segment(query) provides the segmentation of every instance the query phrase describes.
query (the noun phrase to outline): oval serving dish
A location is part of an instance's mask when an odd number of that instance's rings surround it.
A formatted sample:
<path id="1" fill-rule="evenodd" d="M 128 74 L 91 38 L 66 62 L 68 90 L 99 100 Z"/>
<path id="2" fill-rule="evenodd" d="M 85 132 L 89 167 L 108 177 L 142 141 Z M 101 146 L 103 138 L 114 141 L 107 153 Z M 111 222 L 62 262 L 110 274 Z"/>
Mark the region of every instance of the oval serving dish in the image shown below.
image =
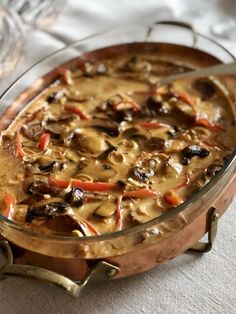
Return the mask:
<path id="1" fill-rule="evenodd" d="M 236 162 L 235 151 L 227 159 L 218 173 L 203 188 L 177 207 L 173 207 L 156 218 L 135 226 L 120 231 L 93 236 L 80 237 L 48 235 L 35 232 L 15 224 L 3 216 L 0 216 L 0 231 L 3 239 L 0 246 L 7 261 L 0 269 L 2 276 L 13 275 L 35 277 L 53 282 L 65 288 L 70 294 L 77 296 L 82 288 L 88 281 L 124 277 L 148 270 L 173 258 L 191 248 L 200 252 L 209 250 L 215 237 L 218 217 L 222 215 L 229 205 L 234 195 Z M 234 57 L 226 50 L 214 41 L 194 32 L 191 28 L 182 23 L 173 23 L 169 22 L 152 26 L 132 26 L 92 36 L 69 46 L 49 56 L 24 74 L 7 90 L 1 98 L 1 107 L 0 130 L 4 131 L 28 103 L 59 78 L 58 67 L 75 71 L 83 58 L 95 61 L 121 55 L 125 53 L 146 52 L 156 53 L 161 60 L 175 62 L 192 69 L 233 61 Z M 224 76 L 219 79 L 222 88 L 234 112 L 236 95 L 236 78 L 232 76 Z M 207 231 L 209 234 L 209 243 L 197 243 Z"/>

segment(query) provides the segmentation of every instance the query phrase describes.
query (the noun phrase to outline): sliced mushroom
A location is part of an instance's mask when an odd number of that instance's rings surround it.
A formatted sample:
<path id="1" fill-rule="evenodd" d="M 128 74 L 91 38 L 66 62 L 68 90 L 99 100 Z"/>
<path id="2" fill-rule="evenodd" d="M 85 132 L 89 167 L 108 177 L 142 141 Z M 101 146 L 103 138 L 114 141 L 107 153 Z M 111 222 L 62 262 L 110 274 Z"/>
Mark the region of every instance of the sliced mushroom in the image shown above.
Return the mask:
<path id="1" fill-rule="evenodd" d="M 187 165 L 189 164 L 192 157 L 196 156 L 202 158 L 203 158 L 207 157 L 210 153 L 208 150 L 197 145 L 192 145 L 185 147 L 181 152 L 181 161 L 183 165 Z"/>
<path id="2" fill-rule="evenodd" d="M 31 222 L 36 218 L 51 218 L 51 217 L 59 215 L 64 214 L 70 210 L 69 204 L 64 201 L 63 199 L 59 198 L 51 198 L 49 199 L 43 200 L 36 203 L 29 207 L 27 211 L 25 219 L 26 223 L 30 223 Z"/>
<path id="3" fill-rule="evenodd" d="M 144 215 L 140 215 L 136 212 L 134 211 L 130 211 L 129 214 L 129 218 L 131 222 L 137 224 L 141 224 L 145 222 L 150 219 L 148 216 Z"/>
<path id="4" fill-rule="evenodd" d="M 140 145 L 143 146 L 148 140 L 147 136 L 141 133 L 140 130 L 134 127 L 133 127 L 126 129 L 122 134 L 125 139 L 128 140 L 132 140 L 136 142 Z"/>
<path id="5" fill-rule="evenodd" d="M 205 172 L 207 177 L 211 178 L 217 174 L 221 169 L 222 168 L 222 164 L 216 164 L 214 163 L 209 166 L 207 168 Z"/>
<path id="6" fill-rule="evenodd" d="M 186 133 L 189 133 L 192 139 L 197 140 L 195 139 L 201 140 L 205 140 L 210 138 L 211 136 L 211 131 L 208 129 L 204 127 L 198 126 L 196 126 L 192 128 Z"/>
<path id="7" fill-rule="evenodd" d="M 203 186 L 207 184 L 211 179 L 213 177 L 221 170 L 222 166 L 223 165 L 213 163 L 205 169 L 204 173 L 200 173 L 193 182 L 191 187 L 190 188 L 193 193 L 200 190 Z"/>
<path id="8" fill-rule="evenodd" d="M 131 176 L 140 181 L 148 181 L 150 177 L 154 176 L 155 174 L 153 170 L 154 169 L 149 168 L 146 168 L 134 167 L 135 168 L 131 169 Z"/>
<path id="9" fill-rule="evenodd" d="M 119 136 L 120 132 L 119 131 L 119 126 L 113 122 L 103 121 L 104 122 L 99 125 L 100 124 L 96 124 L 92 125 L 92 127 L 99 131 L 103 132 L 112 137 L 116 137 Z"/>
<path id="10" fill-rule="evenodd" d="M 102 160 L 106 160 L 111 152 L 116 151 L 117 151 L 117 147 L 112 145 L 113 146 L 111 146 L 107 149 L 100 155 L 99 154 L 98 159 Z"/>
<path id="11" fill-rule="evenodd" d="M 60 168 L 62 164 L 46 156 L 42 156 L 38 158 L 33 162 L 32 163 L 27 165 L 31 172 L 35 174 L 38 173 L 44 172 L 45 173 L 49 173 L 54 171 L 55 170 Z"/>
<path id="12" fill-rule="evenodd" d="M 81 207 L 83 205 L 84 199 L 84 192 L 83 190 L 78 188 L 72 187 L 71 191 L 70 192 L 66 194 L 65 198 L 68 203 L 72 206 Z"/>
<path id="13" fill-rule="evenodd" d="M 171 129 L 170 127 L 166 133 L 169 137 L 170 139 L 174 139 L 178 137 L 179 135 L 183 135 L 186 131 L 187 130 L 180 126 L 172 126 Z"/>
<path id="14" fill-rule="evenodd" d="M 164 139 L 157 137 L 152 137 L 148 139 L 145 143 L 146 148 L 152 151 L 162 151 L 166 149 L 168 145 L 168 141 Z"/>
<path id="15" fill-rule="evenodd" d="M 83 236 L 88 236 L 93 235 L 88 229 L 85 224 L 81 221 L 75 215 L 66 213 L 65 214 L 59 215 L 52 217 L 52 219 L 48 219 L 45 223 L 45 224 L 49 230 L 53 231 L 57 234 L 64 235 L 71 235 L 72 231 L 74 230 L 78 230 L 81 234 Z"/>
<path id="16" fill-rule="evenodd" d="M 75 134 L 74 135 L 72 141 L 76 148 L 80 151 L 84 153 L 88 153 L 97 154 L 104 152 L 108 147 L 108 145 L 105 139 L 98 137 L 95 133 L 93 137 L 93 135 L 88 135 L 81 133 L 77 133 Z"/>
<path id="17" fill-rule="evenodd" d="M 67 135 L 68 131 L 65 129 L 69 126 L 67 124 L 73 121 L 76 117 L 75 115 L 71 115 L 65 114 L 65 116 L 58 118 L 53 119 L 49 119 L 46 121 L 44 121 L 43 126 L 45 130 L 50 132 L 51 138 L 58 140 L 63 138 Z"/>
<path id="18" fill-rule="evenodd" d="M 49 195 L 54 196 L 58 195 L 61 191 L 61 189 L 51 186 L 48 183 L 40 181 L 33 181 L 28 187 L 28 193 L 31 194 Z"/>
<path id="19" fill-rule="evenodd" d="M 171 105 L 167 102 L 161 101 L 159 100 L 154 96 L 150 97 L 149 97 L 146 103 L 145 109 L 145 113 L 149 116 L 156 116 L 162 114 L 166 115 L 167 114 L 172 110 Z"/>
<path id="20" fill-rule="evenodd" d="M 187 103 L 177 99 L 174 97 L 169 100 L 169 101 L 172 106 L 173 109 L 174 107 L 177 111 L 179 115 L 180 113 L 184 115 L 181 119 L 182 120 L 186 120 L 186 119 L 191 122 L 196 118 L 196 113 L 193 107 Z"/>
<path id="21" fill-rule="evenodd" d="M 38 141 L 43 131 L 43 127 L 42 127 L 41 123 L 35 123 L 33 124 L 24 124 L 21 129 L 22 134 L 27 138 L 34 141 Z"/>
<path id="22" fill-rule="evenodd" d="M 126 121 L 131 121 L 133 120 L 135 116 L 136 116 L 140 113 L 137 111 L 132 110 L 134 109 L 128 109 L 124 110 L 120 110 L 114 111 L 112 113 L 112 117 L 115 121 L 119 122 Z"/>
<path id="23" fill-rule="evenodd" d="M 181 174 L 183 166 L 172 157 L 169 157 L 164 163 L 163 165 L 164 175 L 168 177 L 177 177 Z"/>
<path id="24" fill-rule="evenodd" d="M 44 172 L 50 172 L 56 169 L 57 168 L 59 168 L 60 164 L 58 161 L 53 160 L 46 156 L 43 156 L 39 157 L 36 161 L 38 164 L 39 169 Z"/>
<path id="25" fill-rule="evenodd" d="M 113 215 L 115 213 L 116 209 L 116 205 L 114 201 L 110 200 L 106 200 L 99 205 L 94 212 L 94 214 L 103 217 L 109 217 Z"/>

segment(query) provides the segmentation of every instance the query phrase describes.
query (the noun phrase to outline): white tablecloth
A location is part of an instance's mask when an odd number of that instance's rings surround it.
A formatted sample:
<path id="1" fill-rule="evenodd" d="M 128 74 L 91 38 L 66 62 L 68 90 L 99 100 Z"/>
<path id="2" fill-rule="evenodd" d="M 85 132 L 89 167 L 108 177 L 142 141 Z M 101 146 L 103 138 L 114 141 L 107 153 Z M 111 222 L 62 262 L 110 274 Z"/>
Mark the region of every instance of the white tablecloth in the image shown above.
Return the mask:
<path id="1" fill-rule="evenodd" d="M 48 314 L 81 313 L 85 314 L 140 313 L 185 313 L 216 313 L 225 314 L 236 313 L 236 202 L 233 202 L 229 209 L 220 221 L 219 231 L 212 251 L 204 255 L 183 254 L 167 264 L 146 273 L 122 280 L 97 284 L 88 288 L 80 299 L 73 299 L 58 288 L 35 281 L 30 281 L 13 278 L 0 282 L 0 314 L 37 314 L 41 313 Z M 66 42 L 78 39 L 108 27 L 125 23 L 154 21 L 172 16 L 179 19 L 189 20 L 195 25 L 197 29 L 205 33 L 209 32 L 209 27 L 216 19 L 220 19 L 226 11 L 224 1 L 195 1 L 173 0 L 168 2 L 169 8 L 164 8 L 166 2 L 154 0 L 138 1 L 128 1 L 124 0 L 114 1 L 102 0 L 98 1 L 72 0 L 65 6 L 62 14 L 53 26 L 47 29 L 47 33 L 40 31 L 34 31 L 28 32 L 25 49 L 25 55 L 15 72 L 0 82 L 0 93 L 21 73 L 31 65 L 47 54 L 63 46 L 61 39 Z M 236 53 L 236 45 L 232 42 L 221 40 L 224 45 Z"/>

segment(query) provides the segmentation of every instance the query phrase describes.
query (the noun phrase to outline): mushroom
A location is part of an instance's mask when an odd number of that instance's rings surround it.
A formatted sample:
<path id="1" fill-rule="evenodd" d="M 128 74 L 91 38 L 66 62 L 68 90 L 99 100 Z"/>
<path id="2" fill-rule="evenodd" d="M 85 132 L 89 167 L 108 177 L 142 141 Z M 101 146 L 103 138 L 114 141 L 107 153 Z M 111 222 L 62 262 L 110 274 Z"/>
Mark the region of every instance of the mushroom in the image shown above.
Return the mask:
<path id="1" fill-rule="evenodd" d="M 171 129 L 170 127 L 166 133 L 170 139 L 174 139 L 178 137 L 182 134 L 182 135 L 186 133 L 186 131 L 183 127 L 179 126 L 172 126 Z"/>
<path id="2" fill-rule="evenodd" d="M 156 116 L 162 114 L 168 114 L 171 110 L 172 109 L 169 103 L 167 102 L 161 101 L 156 98 L 158 97 L 152 96 L 147 99 L 147 100 L 145 108 L 145 113 L 149 116 Z"/>
<path id="3" fill-rule="evenodd" d="M 174 159 L 173 157 L 169 157 L 168 159 L 164 161 L 163 168 L 165 176 L 170 177 L 176 177 L 176 178 L 181 174 L 183 166 L 175 160 Z"/>
<path id="4" fill-rule="evenodd" d="M 74 133 L 72 140 L 72 142 L 78 150 L 84 153 L 98 154 L 104 152 L 108 147 L 108 145 L 106 141 L 102 137 L 98 137 L 97 134 L 90 135 L 81 133 Z"/>
<path id="5" fill-rule="evenodd" d="M 135 211 L 130 211 L 129 214 L 129 216 L 128 216 L 131 222 L 137 224 L 141 224 L 145 222 L 151 218 L 144 214 L 139 214 Z"/>
<path id="6" fill-rule="evenodd" d="M 138 115 L 140 113 L 137 111 L 132 110 L 134 109 L 127 109 L 125 110 L 117 110 L 112 112 L 113 119 L 118 122 L 127 121 L 132 121 L 134 117 Z"/>
<path id="7" fill-rule="evenodd" d="M 114 201 L 110 200 L 106 200 L 99 205 L 94 212 L 94 214 L 103 217 L 109 217 L 113 215 L 116 211 L 116 205 Z"/>
<path id="8" fill-rule="evenodd" d="M 122 134 L 124 139 L 128 140 L 132 140 L 136 142 L 140 145 L 142 146 L 143 145 L 148 141 L 147 136 L 141 133 L 139 129 L 135 127 L 132 127 L 125 130 L 124 130 Z"/>
<path id="9" fill-rule="evenodd" d="M 65 135 L 67 135 L 66 129 L 68 126 L 67 124 L 77 118 L 75 115 L 72 115 L 67 113 L 60 117 L 57 117 L 51 118 L 45 121 L 43 121 L 43 126 L 45 130 L 50 132 L 51 138 L 58 140 L 62 138 L 64 138 Z"/>
<path id="10" fill-rule="evenodd" d="M 84 199 L 84 192 L 83 190 L 78 188 L 72 187 L 72 188 L 65 196 L 66 201 L 72 206 L 81 207 L 83 205 Z"/>
<path id="11" fill-rule="evenodd" d="M 187 165 L 190 163 L 190 159 L 195 156 L 202 158 L 203 158 L 207 157 L 210 153 L 208 150 L 197 145 L 189 145 L 191 146 L 186 146 L 185 148 L 181 150 L 181 162 L 183 165 Z"/>
<path id="12" fill-rule="evenodd" d="M 136 179 L 140 181 L 148 181 L 150 177 L 154 176 L 155 174 L 153 170 L 154 169 L 148 168 L 141 168 L 136 166 L 132 169 L 131 170 L 131 176 L 133 176 L 135 180 Z"/>
<path id="13" fill-rule="evenodd" d="M 61 191 L 61 189 L 54 187 L 45 182 L 41 181 L 32 181 L 28 187 L 27 192 L 28 194 L 32 194 L 49 195 L 54 196 L 58 195 Z"/>
<path id="14" fill-rule="evenodd" d="M 103 121 L 101 121 L 100 124 L 93 124 L 92 127 L 99 131 L 103 132 L 112 137 L 116 137 L 119 136 L 119 127 L 116 123 L 105 120 Z"/>
<path id="15" fill-rule="evenodd" d="M 216 164 L 212 163 L 214 164 L 209 165 L 205 171 L 206 176 L 210 178 L 214 176 L 221 170 L 222 166 L 221 164 Z"/>
<path id="16" fill-rule="evenodd" d="M 102 154 L 98 156 L 98 159 L 102 160 L 106 160 L 111 152 L 116 151 L 117 151 L 118 148 L 115 146 L 111 145 L 108 149 L 105 150 Z"/>
<path id="17" fill-rule="evenodd" d="M 195 120 L 196 116 L 196 112 L 193 107 L 189 104 L 183 101 L 176 98 L 177 97 L 171 97 L 169 101 L 173 108 L 177 110 L 178 114 L 181 113 L 185 116 L 181 117 L 184 120 L 188 120 L 191 122 Z"/>
<path id="18" fill-rule="evenodd" d="M 44 172 L 50 172 L 56 169 L 57 168 L 59 168 L 60 164 L 58 161 L 53 160 L 46 156 L 43 156 L 39 157 L 36 161 L 38 164 L 39 169 Z"/>
<path id="19" fill-rule="evenodd" d="M 87 224 L 82 221 L 74 215 L 73 214 L 65 213 L 66 214 L 58 215 L 51 218 L 53 219 L 48 219 L 45 223 L 48 229 L 57 233 L 57 234 L 64 235 L 71 235 L 74 229 L 79 231 L 81 236 L 90 236 L 95 234 L 91 232 L 87 226 Z"/>
<path id="20" fill-rule="evenodd" d="M 32 124 L 24 124 L 21 129 L 22 134 L 27 138 L 34 141 L 38 141 L 40 137 L 43 132 L 43 128 L 41 124 L 42 123 L 36 123 Z"/>
<path id="21" fill-rule="evenodd" d="M 36 218 L 50 218 L 54 216 L 61 215 L 67 213 L 70 209 L 70 208 L 69 204 L 64 201 L 63 199 L 59 198 L 50 198 L 38 202 L 30 206 L 29 207 L 26 214 L 25 221 L 26 223 L 30 223 Z"/>
<path id="22" fill-rule="evenodd" d="M 50 157 L 46 156 L 39 156 L 33 163 L 29 164 L 28 163 L 28 167 L 32 173 L 41 173 L 39 172 L 49 173 L 61 167 L 62 164 L 57 161 L 53 160 Z"/>
<path id="23" fill-rule="evenodd" d="M 164 139 L 157 137 L 152 137 L 148 139 L 145 143 L 146 148 L 152 151 L 158 150 L 156 151 L 162 151 L 166 149 L 168 145 L 168 141 Z"/>
<path id="24" fill-rule="evenodd" d="M 208 183 L 213 176 L 214 176 L 221 170 L 222 166 L 222 165 L 217 164 L 213 163 L 205 169 L 204 173 L 200 173 L 195 179 L 192 183 L 190 187 L 191 192 L 194 193 L 200 190 L 204 185 Z"/>

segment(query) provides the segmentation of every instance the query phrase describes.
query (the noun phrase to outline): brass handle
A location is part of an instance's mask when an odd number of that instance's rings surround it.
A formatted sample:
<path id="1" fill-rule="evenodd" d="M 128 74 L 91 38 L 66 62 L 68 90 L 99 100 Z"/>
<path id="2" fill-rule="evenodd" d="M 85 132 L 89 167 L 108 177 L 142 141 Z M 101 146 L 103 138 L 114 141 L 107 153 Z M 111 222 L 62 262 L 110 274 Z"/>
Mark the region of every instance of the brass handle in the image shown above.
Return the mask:
<path id="1" fill-rule="evenodd" d="M 190 23 L 181 21 L 165 20 L 161 21 L 158 21 L 153 23 L 153 25 L 149 28 L 146 37 L 146 41 L 155 27 L 155 26 L 162 25 L 169 25 L 182 27 L 190 30 L 191 32 L 192 30 L 193 38 L 193 42 L 192 46 L 194 47 L 196 45 L 197 39 L 197 33 L 194 27 Z"/>
<path id="2" fill-rule="evenodd" d="M 218 225 L 219 216 L 216 209 L 217 208 L 211 207 L 208 212 L 207 219 L 208 240 L 207 242 L 202 242 L 200 241 L 196 243 L 190 248 L 187 250 L 189 251 L 201 253 L 205 253 L 210 251 L 212 249 L 213 243 L 216 237 Z"/>
<path id="3" fill-rule="evenodd" d="M 76 297 L 80 295 L 81 291 L 89 282 L 96 281 L 102 279 L 109 279 L 115 276 L 119 271 L 118 267 L 109 263 L 105 261 L 99 261 L 91 268 L 80 282 L 75 282 L 68 278 L 55 272 L 42 268 L 34 266 L 15 264 L 13 264 L 12 252 L 9 243 L 6 241 L 0 241 L 0 253 L 7 259 L 7 263 L 0 267 L 0 274 L 3 278 L 7 276 L 14 276 L 28 278 L 33 278 L 49 282 L 55 284 L 60 287 L 66 290 L 71 296 Z"/>

